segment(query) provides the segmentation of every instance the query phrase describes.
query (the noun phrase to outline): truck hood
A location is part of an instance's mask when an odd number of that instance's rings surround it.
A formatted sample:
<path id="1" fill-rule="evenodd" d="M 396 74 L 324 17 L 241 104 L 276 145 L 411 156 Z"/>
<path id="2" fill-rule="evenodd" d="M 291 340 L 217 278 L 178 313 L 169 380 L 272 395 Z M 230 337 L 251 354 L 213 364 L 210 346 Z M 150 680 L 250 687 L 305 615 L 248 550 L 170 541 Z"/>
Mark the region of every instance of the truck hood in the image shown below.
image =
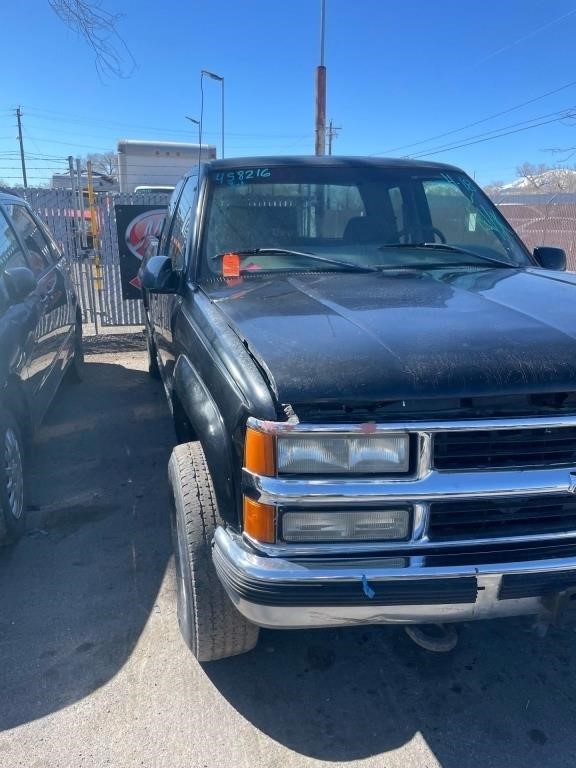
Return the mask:
<path id="1" fill-rule="evenodd" d="M 544 271 L 470 267 L 457 269 L 411 270 L 362 274 L 341 273 L 248 277 L 233 284 L 204 289 L 264 370 L 280 403 L 376 402 L 391 399 L 424 398 L 563 392 L 576 390 L 576 275 Z"/>

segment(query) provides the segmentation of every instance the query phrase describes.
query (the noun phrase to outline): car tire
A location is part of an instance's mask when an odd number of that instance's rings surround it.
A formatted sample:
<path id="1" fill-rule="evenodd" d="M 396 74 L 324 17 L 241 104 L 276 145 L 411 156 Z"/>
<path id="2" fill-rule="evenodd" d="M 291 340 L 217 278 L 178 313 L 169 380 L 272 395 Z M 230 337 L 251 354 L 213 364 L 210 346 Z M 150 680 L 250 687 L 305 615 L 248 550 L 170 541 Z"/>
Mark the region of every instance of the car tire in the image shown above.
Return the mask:
<path id="1" fill-rule="evenodd" d="M 85 363 L 84 358 L 82 322 L 77 321 L 75 327 L 73 356 L 68 368 L 68 377 L 71 382 L 78 383 L 82 382 L 84 375 L 84 369 Z"/>
<path id="2" fill-rule="evenodd" d="M 197 441 L 175 446 L 169 464 L 169 476 L 173 509 L 173 527 L 178 595 L 178 620 L 184 640 L 199 662 L 208 662 L 248 652 L 256 646 L 260 629 L 246 620 L 237 610 L 226 593 L 218 578 L 212 561 L 211 546 L 216 527 L 221 524 L 212 482 L 202 447 Z"/>
<path id="3" fill-rule="evenodd" d="M 158 381 L 161 377 L 155 346 L 148 333 L 146 333 L 146 340 L 148 360 L 148 370 L 150 377 Z"/>
<path id="4" fill-rule="evenodd" d="M 25 453 L 21 430 L 13 414 L 8 411 L 0 411 L 0 542 L 7 543 L 14 541 L 22 535 L 25 529 L 26 494 L 25 481 Z"/>

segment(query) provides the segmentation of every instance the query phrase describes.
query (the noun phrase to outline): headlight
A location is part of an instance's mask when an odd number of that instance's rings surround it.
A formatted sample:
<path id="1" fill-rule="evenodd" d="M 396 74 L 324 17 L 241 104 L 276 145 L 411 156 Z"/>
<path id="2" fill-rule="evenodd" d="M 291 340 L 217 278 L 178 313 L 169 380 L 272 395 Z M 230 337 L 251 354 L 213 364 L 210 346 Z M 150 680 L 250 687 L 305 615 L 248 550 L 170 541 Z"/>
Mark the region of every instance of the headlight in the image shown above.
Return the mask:
<path id="1" fill-rule="evenodd" d="M 401 540 L 408 538 L 410 515 L 408 509 L 387 509 L 349 512 L 323 511 L 285 512 L 282 517 L 282 537 L 287 542 L 337 542 L 347 540 L 360 541 Z"/>
<path id="2" fill-rule="evenodd" d="M 409 436 L 402 433 L 390 433 L 385 435 L 339 436 L 279 436 L 277 443 L 277 474 L 351 474 L 404 473 L 409 470 Z"/>

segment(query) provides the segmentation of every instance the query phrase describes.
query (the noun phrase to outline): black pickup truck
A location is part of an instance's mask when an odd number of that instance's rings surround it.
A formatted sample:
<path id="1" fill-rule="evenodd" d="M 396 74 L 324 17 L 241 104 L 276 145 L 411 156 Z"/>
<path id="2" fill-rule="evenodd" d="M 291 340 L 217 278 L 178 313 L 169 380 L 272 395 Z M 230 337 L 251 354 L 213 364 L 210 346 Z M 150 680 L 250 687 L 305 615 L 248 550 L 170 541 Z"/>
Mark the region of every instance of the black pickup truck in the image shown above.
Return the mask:
<path id="1" fill-rule="evenodd" d="M 531 614 L 546 622 L 570 621 L 576 606 L 576 275 L 567 273 L 565 252 L 555 248 L 528 250 L 486 196 L 464 172 L 448 165 L 365 158 L 262 157 L 214 161 L 192 170 L 174 192 L 158 252 L 141 268 L 151 374 L 163 379 L 180 443 L 172 454 L 169 471 L 173 500 L 179 619 L 184 638 L 201 662 L 248 651 L 257 642 L 258 627 L 293 628 L 392 623 L 415 626 Z"/>

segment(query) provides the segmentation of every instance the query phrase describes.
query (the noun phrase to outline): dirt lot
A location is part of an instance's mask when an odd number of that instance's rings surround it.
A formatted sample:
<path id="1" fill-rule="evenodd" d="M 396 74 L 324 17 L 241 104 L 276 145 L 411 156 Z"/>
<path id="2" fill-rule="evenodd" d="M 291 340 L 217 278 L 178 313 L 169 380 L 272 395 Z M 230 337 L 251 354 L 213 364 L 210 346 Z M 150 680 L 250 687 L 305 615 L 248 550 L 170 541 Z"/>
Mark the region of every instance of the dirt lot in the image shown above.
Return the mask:
<path id="1" fill-rule="evenodd" d="M 541 640 L 526 620 L 464 626 L 458 650 L 447 656 L 431 656 L 412 645 L 403 632 L 392 627 L 291 633 L 264 631 L 258 649 L 246 656 L 202 667 L 192 660 L 177 631 L 165 471 L 173 438 L 162 388 L 147 377 L 141 335 L 90 343 L 86 380 L 81 386 L 66 388 L 58 397 L 33 447 L 30 532 L 18 546 L 0 551 L 0 763 L 1 767 L 162 766 L 173 768 L 260 768 L 331 765 L 335 766 L 528 768 L 576 766 L 575 633 L 554 631 Z"/>

